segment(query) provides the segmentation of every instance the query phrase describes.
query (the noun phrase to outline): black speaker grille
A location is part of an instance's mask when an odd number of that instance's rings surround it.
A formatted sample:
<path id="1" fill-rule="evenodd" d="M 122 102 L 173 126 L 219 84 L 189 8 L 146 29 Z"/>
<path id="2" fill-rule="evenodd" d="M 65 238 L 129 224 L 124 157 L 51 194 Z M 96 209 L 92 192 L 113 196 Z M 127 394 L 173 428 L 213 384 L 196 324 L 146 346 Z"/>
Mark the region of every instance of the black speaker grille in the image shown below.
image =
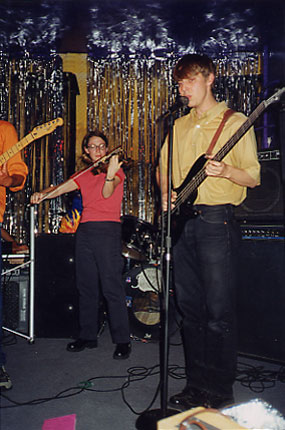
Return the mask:
<path id="1" fill-rule="evenodd" d="M 19 283 L 14 281 L 3 284 L 3 325 L 11 329 L 16 330 L 19 324 Z"/>
<path id="2" fill-rule="evenodd" d="M 78 293 L 76 287 L 74 258 L 75 260 L 75 238 L 73 234 L 45 234 L 37 236 L 36 241 L 35 278 L 35 333 L 37 337 L 63 338 L 74 337 L 78 335 L 79 326 L 78 321 Z"/>
<path id="3" fill-rule="evenodd" d="M 248 238 L 242 242 L 239 265 L 238 306 L 239 346 L 239 352 L 262 358 L 285 362 L 285 335 L 284 314 L 285 292 L 284 286 L 285 272 L 285 249 L 284 240 L 274 238 Z M 259 232 L 260 226 L 257 226 Z"/>
<path id="4" fill-rule="evenodd" d="M 27 333 L 29 325 L 29 275 L 27 269 L 19 270 L 8 275 L 3 276 L 2 283 L 3 309 L 3 326 L 4 326 L 12 330 L 20 331 L 24 333 Z"/>
<path id="5" fill-rule="evenodd" d="M 243 203 L 236 209 L 236 217 L 240 220 L 247 220 L 252 222 L 263 221 L 282 221 L 284 218 L 284 199 L 283 186 L 281 176 L 281 164 L 280 159 L 265 159 L 260 159 L 261 167 L 261 185 L 247 190 L 247 197 Z"/>

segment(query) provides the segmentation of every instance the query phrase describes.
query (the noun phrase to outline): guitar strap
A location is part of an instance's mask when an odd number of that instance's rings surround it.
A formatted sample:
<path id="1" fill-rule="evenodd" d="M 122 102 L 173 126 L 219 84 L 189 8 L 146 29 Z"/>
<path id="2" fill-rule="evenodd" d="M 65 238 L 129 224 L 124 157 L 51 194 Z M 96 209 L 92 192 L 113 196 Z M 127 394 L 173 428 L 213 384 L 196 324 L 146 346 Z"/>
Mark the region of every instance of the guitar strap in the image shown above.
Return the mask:
<path id="1" fill-rule="evenodd" d="M 227 109 L 219 126 L 208 148 L 206 152 L 206 155 L 211 155 L 214 147 L 223 129 L 226 122 L 229 118 L 235 111 L 231 109 Z"/>

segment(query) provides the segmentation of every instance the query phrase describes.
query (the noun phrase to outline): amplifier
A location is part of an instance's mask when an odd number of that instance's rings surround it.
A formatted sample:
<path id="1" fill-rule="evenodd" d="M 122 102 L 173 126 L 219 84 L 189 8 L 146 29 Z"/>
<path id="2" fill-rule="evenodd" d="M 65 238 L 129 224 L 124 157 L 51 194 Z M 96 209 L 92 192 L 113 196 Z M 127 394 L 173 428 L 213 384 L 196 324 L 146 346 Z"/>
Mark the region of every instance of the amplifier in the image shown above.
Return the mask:
<path id="1" fill-rule="evenodd" d="M 35 333 L 37 337 L 58 338 L 74 338 L 78 337 L 79 325 L 79 303 L 78 292 L 76 288 L 75 271 L 75 238 L 73 234 L 43 234 L 36 237 L 35 282 Z"/>
<path id="2" fill-rule="evenodd" d="M 247 193 L 247 198 L 235 209 L 236 218 L 241 221 L 245 220 L 250 223 L 283 223 L 285 215 L 284 206 L 284 195 L 281 166 L 280 150 L 276 150 L 258 152 L 258 157 L 261 167 L 261 184 L 253 189 L 248 188 Z"/>
<path id="3" fill-rule="evenodd" d="M 284 225 L 280 225 L 264 224 L 260 225 L 242 224 L 240 226 L 243 240 L 273 240 L 280 241 L 284 240 Z"/>
<path id="4" fill-rule="evenodd" d="M 285 292 L 284 286 L 285 272 L 285 256 L 284 225 L 265 224 L 241 224 L 242 239 L 239 260 L 237 299 L 239 338 L 239 352 L 262 358 L 284 362 L 285 352 L 285 335 L 284 314 Z"/>
<path id="5" fill-rule="evenodd" d="M 7 328 L 25 333 L 27 333 L 29 328 L 29 269 L 26 267 L 21 269 L 16 269 L 2 276 L 2 286 L 3 308 L 3 326 Z M 4 268 L 3 273 L 6 272 Z"/>
<path id="6" fill-rule="evenodd" d="M 280 150 L 276 150 L 278 149 L 274 150 L 260 151 L 258 153 L 258 158 L 259 162 L 264 161 L 276 160 L 280 160 Z"/>

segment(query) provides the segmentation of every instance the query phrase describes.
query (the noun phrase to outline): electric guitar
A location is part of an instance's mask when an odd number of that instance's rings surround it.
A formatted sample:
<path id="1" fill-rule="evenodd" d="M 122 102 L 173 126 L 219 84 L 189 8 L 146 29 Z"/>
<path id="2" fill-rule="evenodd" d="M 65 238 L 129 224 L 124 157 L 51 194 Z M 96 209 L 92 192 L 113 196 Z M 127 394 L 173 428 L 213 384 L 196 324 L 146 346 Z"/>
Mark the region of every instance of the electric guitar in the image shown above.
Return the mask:
<path id="1" fill-rule="evenodd" d="M 175 236 L 178 237 L 182 231 L 185 223 L 193 213 L 192 205 L 197 196 L 197 191 L 202 182 L 207 178 L 206 172 L 204 164 L 208 161 L 204 153 L 194 163 L 182 184 L 174 190 L 177 194 L 176 200 L 174 203 L 175 207 L 171 210 L 172 220 L 175 226 Z M 281 96 L 285 91 L 285 87 L 283 87 L 267 100 L 262 101 L 235 133 L 215 155 L 212 160 L 221 161 L 229 152 L 249 129 L 260 115 L 261 115 L 268 106 L 280 100 Z M 167 217 L 167 212 L 164 212 L 163 216 Z"/>
<path id="2" fill-rule="evenodd" d="M 28 134 L 1 155 L 0 156 L 0 166 L 1 166 L 25 147 L 29 144 L 35 140 L 44 136 L 45 135 L 49 134 L 55 130 L 57 126 L 63 126 L 63 119 L 59 117 L 53 120 L 41 125 L 36 127 Z"/>

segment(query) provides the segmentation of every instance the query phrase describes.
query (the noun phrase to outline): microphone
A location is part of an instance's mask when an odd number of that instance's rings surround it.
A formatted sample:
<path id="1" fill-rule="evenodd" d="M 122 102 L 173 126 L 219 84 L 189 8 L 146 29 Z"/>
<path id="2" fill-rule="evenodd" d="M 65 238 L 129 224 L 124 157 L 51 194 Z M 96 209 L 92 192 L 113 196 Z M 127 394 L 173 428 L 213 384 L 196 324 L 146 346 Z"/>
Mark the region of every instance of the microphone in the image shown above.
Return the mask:
<path id="1" fill-rule="evenodd" d="M 176 113 L 176 111 L 183 107 L 188 105 L 189 101 L 187 97 L 183 96 L 178 96 L 178 97 L 175 102 L 169 109 L 168 111 L 164 113 L 164 114 L 160 117 L 165 118 L 170 115 Z"/>

